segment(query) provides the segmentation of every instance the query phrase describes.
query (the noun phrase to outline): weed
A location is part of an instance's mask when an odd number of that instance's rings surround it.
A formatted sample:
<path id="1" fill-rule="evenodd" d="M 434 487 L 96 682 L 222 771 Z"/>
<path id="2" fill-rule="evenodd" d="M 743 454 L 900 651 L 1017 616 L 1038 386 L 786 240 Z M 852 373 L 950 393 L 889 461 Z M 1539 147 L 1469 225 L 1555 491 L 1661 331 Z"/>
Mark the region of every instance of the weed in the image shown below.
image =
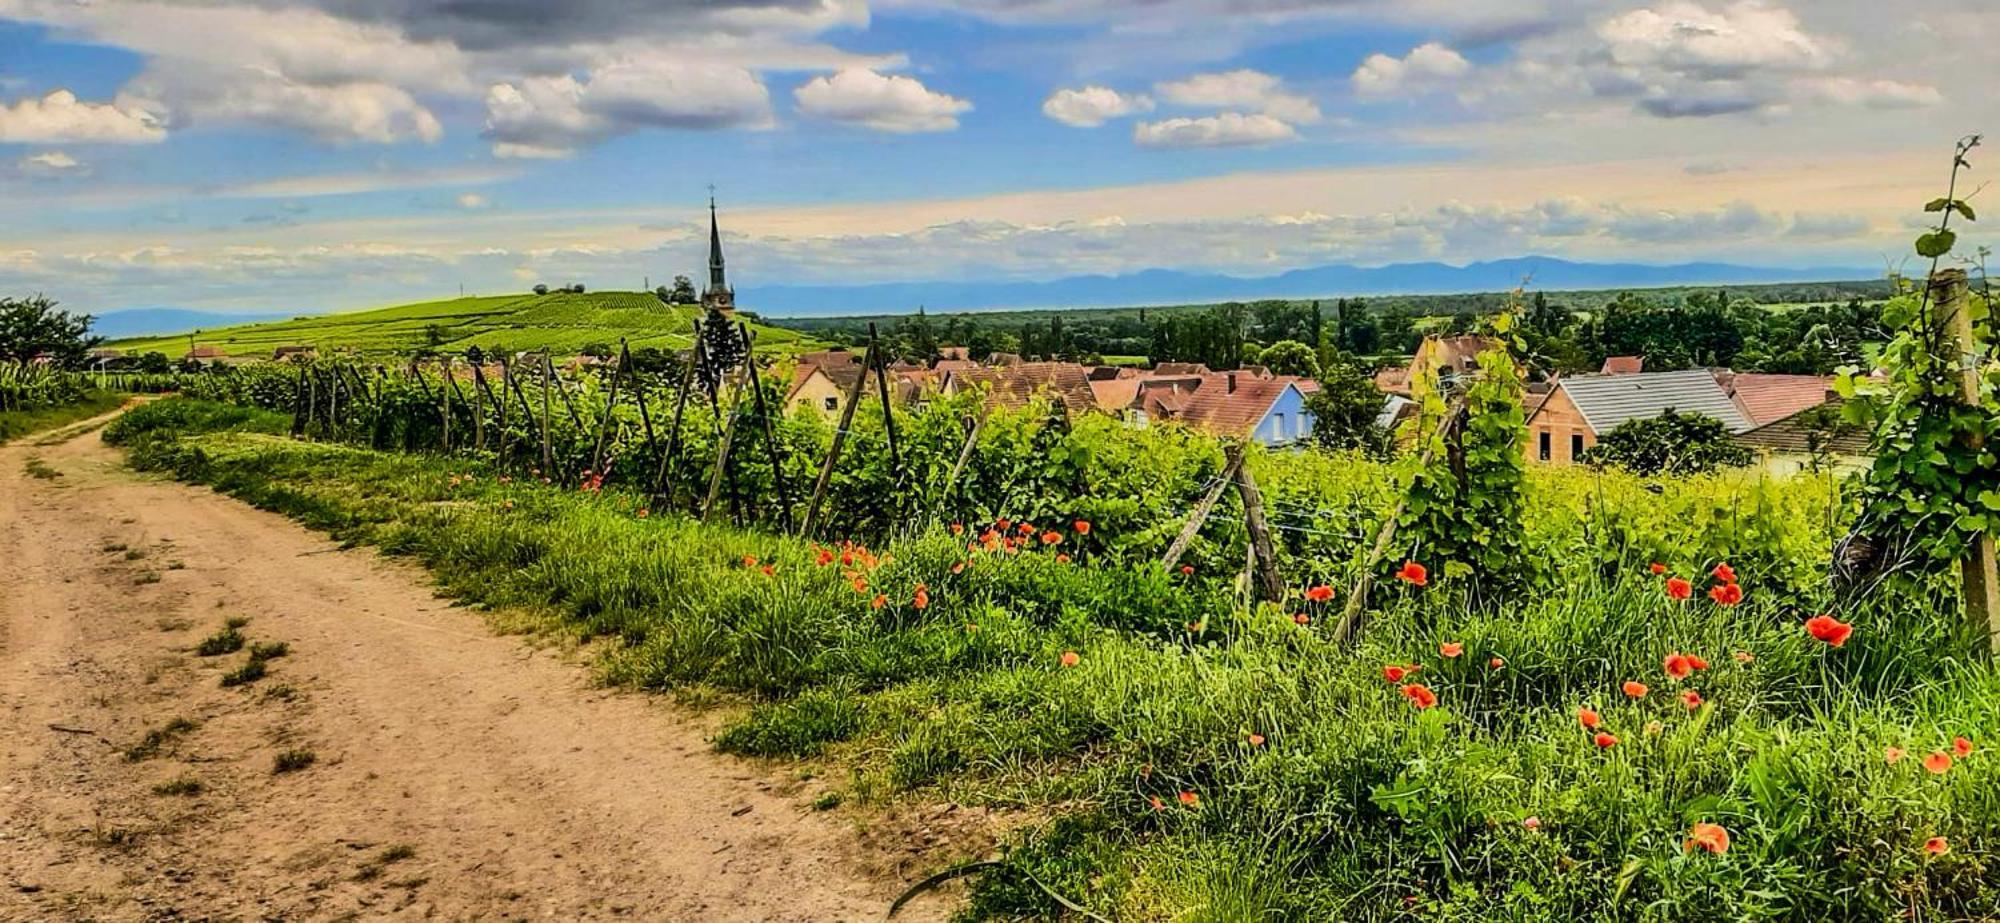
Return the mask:
<path id="1" fill-rule="evenodd" d="M 153 794 L 161 796 L 188 797 L 200 794 L 205 790 L 205 786 L 200 780 L 188 775 L 182 775 L 171 780 L 157 784 L 152 789 Z"/>
<path id="2" fill-rule="evenodd" d="M 287 656 L 289 652 L 289 645 L 284 642 L 259 642 L 250 645 L 250 658 L 255 661 L 267 661 L 281 658 Z"/>
<path id="3" fill-rule="evenodd" d="M 147 585 L 159 583 L 162 579 L 160 573 L 150 570 L 140 572 L 134 577 L 132 582 L 136 585 Z"/>
<path id="4" fill-rule="evenodd" d="M 114 542 L 108 542 L 101 546 L 101 551 L 108 554 L 124 552 L 128 549 L 128 545 L 124 543 Z"/>
<path id="5" fill-rule="evenodd" d="M 250 618 L 243 616 L 233 616 L 225 619 L 225 628 L 233 630 L 240 630 L 250 624 Z"/>
<path id="6" fill-rule="evenodd" d="M 166 568 L 173 571 L 182 570 L 186 567 L 185 562 L 177 559 L 168 561 Z"/>
<path id="7" fill-rule="evenodd" d="M 30 456 L 25 460 L 24 467 L 25 473 L 32 477 L 43 480 L 55 480 L 63 477 L 62 472 L 48 466 L 40 457 Z"/>
<path id="8" fill-rule="evenodd" d="M 144 549 L 136 548 L 128 548 L 124 553 L 123 558 L 128 561 L 135 561 L 140 560 L 146 557 L 147 553 Z"/>
<path id="9" fill-rule="evenodd" d="M 176 717 L 160 727 L 149 731 L 140 742 L 127 749 L 124 753 L 125 759 L 130 762 L 137 762 L 156 756 L 164 746 L 175 739 L 195 730 L 199 727 L 198 723 L 184 717 Z"/>
<path id="10" fill-rule="evenodd" d="M 225 688 L 247 685 L 263 678 L 267 672 L 265 661 L 253 656 L 241 666 L 223 675 L 220 680 L 220 685 Z"/>
<path id="11" fill-rule="evenodd" d="M 197 655 L 203 657 L 212 657 L 225 655 L 241 650 L 247 641 L 236 625 L 230 625 L 199 642 L 194 650 Z"/>
<path id="12" fill-rule="evenodd" d="M 267 688 L 263 693 L 263 697 L 268 700 L 289 702 L 295 700 L 298 694 L 296 688 L 289 684 L 278 684 Z"/>
<path id="13" fill-rule="evenodd" d="M 274 758 L 272 773 L 276 775 L 301 771 L 313 765 L 317 758 L 315 753 L 309 749 L 295 748 L 278 753 Z"/>
<path id="14" fill-rule="evenodd" d="M 841 792 L 829 790 L 818 795 L 810 804 L 811 808 L 816 811 L 828 811 L 838 807 L 845 801 L 844 797 Z"/>
<path id="15" fill-rule="evenodd" d="M 183 618 L 176 618 L 162 617 L 156 621 L 156 627 L 163 632 L 175 632 L 184 630 L 192 626 L 192 622 Z"/>

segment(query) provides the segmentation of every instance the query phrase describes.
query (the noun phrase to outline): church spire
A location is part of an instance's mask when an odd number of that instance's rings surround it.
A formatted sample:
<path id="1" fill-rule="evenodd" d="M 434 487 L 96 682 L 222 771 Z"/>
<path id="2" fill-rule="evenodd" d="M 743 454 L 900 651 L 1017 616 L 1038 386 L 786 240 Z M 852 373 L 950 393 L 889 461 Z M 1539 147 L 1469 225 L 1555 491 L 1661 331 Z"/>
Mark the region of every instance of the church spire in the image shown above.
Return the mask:
<path id="1" fill-rule="evenodd" d="M 733 311 L 733 294 L 726 282 L 724 258 L 721 245 L 714 190 L 712 185 L 710 191 L 711 230 L 708 285 L 702 296 L 703 305 L 726 312 Z"/>

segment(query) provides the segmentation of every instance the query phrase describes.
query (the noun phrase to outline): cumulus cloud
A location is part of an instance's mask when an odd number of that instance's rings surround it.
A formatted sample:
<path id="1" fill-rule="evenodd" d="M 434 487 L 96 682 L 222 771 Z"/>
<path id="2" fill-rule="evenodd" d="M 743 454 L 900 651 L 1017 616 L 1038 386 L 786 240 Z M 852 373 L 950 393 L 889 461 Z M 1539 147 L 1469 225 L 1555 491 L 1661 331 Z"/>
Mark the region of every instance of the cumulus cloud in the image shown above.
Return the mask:
<path id="1" fill-rule="evenodd" d="M 1350 79 L 1357 93 L 1364 96 L 1387 96 L 1411 89 L 1420 89 L 1465 76 L 1471 69 L 1471 63 L 1455 50 L 1435 41 L 1416 46 L 1401 58 L 1379 53 L 1369 56 L 1353 73 Z"/>
<path id="2" fill-rule="evenodd" d="M 126 102 L 96 103 L 81 101 L 69 90 L 57 90 L 43 97 L 20 99 L 10 106 L 0 105 L 0 143 L 39 144 L 109 143 L 132 144 L 159 142 L 167 136 L 165 128 L 153 114 Z"/>
<path id="3" fill-rule="evenodd" d="M 675 61 L 625 62 L 609 65 L 580 80 L 568 74 L 497 84 L 487 90 L 485 131 L 497 156 L 524 158 L 566 157 L 585 146 L 643 127 L 678 129 L 711 129 L 735 127 L 766 127 L 772 123 L 768 90 L 755 75 L 741 68 Z"/>
<path id="4" fill-rule="evenodd" d="M 1124 94 L 1107 87 L 1092 85 L 1077 89 L 1060 89 L 1043 101 L 1042 112 L 1049 118 L 1073 127 L 1097 127 L 1109 120 L 1137 113 L 1151 111 L 1155 105 L 1152 99 L 1142 94 Z"/>
<path id="5" fill-rule="evenodd" d="M 1136 124 L 1134 130 L 1134 142 L 1143 148 L 1205 148 L 1267 145 L 1294 139 L 1298 135 L 1291 125 L 1268 114 L 1225 112 L 1217 115 L 1197 118 L 1175 118 Z"/>
<path id="6" fill-rule="evenodd" d="M 900 133 L 947 131 L 958 127 L 957 115 L 972 109 L 971 102 L 931 90 L 914 78 L 897 75 L 883 75 L 858 67 L 815 78 L 795 89 L 794 95 L 800 112 L 810 117 L 865 126 L 876 130 Z"/>
<path id="7" fill-rule="evenodd" d="M 1181 80 L 1158 83 L 1154 89 L 1163 100 L 1183 106 L 1206 108 L 1249 110 L 1292 125 L 1314 124 L 1324 117 L 1317 105 L 1309 98 L 1286 90 L 1281 80 L 1273 75 L 1249 69 L 1239 69 L 1227 72 L 1198 74 Z"/>

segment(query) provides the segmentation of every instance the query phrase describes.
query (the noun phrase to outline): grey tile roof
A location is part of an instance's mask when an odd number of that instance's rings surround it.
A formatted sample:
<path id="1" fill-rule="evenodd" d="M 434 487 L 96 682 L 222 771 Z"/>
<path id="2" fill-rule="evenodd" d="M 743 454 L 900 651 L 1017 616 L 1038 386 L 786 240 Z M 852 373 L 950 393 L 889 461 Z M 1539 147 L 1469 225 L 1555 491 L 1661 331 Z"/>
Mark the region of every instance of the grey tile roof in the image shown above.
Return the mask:
<path id="1" fill-rule="evenodd" d="M 1706 369 L 1684 371 L 1607 375 L 1589 375 L 1564 378 L 1560 384 L 1594 431 L 1601 436 L 1625 421 L 1657 417 L 1669 409 L 1685 414 L 1697 413 L 1720 420 L 1731 433 L 1743 433 L 1753 425 Z"/>

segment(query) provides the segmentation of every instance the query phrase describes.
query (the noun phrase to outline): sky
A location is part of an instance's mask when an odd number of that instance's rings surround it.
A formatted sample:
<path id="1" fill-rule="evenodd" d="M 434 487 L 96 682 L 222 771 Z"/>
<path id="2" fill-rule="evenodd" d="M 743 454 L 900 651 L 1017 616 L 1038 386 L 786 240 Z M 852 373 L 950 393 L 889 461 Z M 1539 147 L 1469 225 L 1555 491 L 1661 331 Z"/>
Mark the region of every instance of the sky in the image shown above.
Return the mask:
<path id="1" fill-rule="evenodd" d="M 758 285 L 1044 279 L 1164 268 L 1254 276 L 1331 263 L 1460 262 L 1531 254 L 1648 264 L 1710 259 L 1773 267 L 1903 268 L 1926 201 L 1942 194 L 1956 138 L 2000 125 L 2000 5 L 1983 0 L 882 0 L 0 0 L 0 295 L 41 291 L 83 311 L 163 305 L 249 313 L 335 310 L 571 282 L 621 290 L 702 272 L 710 186 L 719 200 L 731 279 L 748 308 Z M 2000 169 L 1974 153 L 1973 187 Z"/>

